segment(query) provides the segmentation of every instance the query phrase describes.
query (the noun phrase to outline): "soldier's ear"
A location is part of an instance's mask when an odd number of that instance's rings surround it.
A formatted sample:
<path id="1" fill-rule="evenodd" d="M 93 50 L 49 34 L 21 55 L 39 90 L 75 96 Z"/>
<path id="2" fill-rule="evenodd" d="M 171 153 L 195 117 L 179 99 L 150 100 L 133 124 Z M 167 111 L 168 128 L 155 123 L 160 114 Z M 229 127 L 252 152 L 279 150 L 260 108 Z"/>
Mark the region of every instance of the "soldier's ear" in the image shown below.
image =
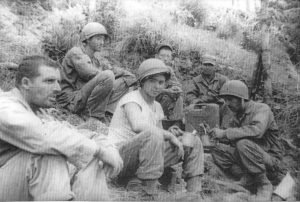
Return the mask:
<path id="1" fill-rule="evenodd" d="M 27 77 L 23 77 L 21 80 L 21 84 L 22 88 L 27 89 L 25 90 L 29 90 L 30 89 L 32 85 L 32 81 L 28 78 Z"/>

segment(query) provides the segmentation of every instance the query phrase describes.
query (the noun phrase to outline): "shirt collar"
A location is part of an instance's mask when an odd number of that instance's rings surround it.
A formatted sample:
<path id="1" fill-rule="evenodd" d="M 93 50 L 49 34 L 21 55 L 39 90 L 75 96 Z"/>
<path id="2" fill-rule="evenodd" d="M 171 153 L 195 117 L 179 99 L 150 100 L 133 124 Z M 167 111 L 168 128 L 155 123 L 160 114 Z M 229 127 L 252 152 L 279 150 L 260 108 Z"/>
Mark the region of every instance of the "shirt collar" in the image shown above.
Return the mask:
<path id="1" fill-rule="evenodd" d="M 200 75 L 201 77 L 203 81 L 204 81 L 209 84 L 213 83 L 215 81 L 219 81 L 219 77 L 217 76 L 217 72 L 214 77 L 211 81 L 207 81 L 202 75 L 201 73 Z"/>
<path id="2" fill-rule="evenodd" d="M 22 104 L 26 107 L 26 109 L 30 110 L 31 112 L 32 110 L 28 103 L 25 99 L 24 97 L 18 88 L 13 88 L 11 91 L 12 95 L 18 98 L 18 99 L 21 103 Z"/>

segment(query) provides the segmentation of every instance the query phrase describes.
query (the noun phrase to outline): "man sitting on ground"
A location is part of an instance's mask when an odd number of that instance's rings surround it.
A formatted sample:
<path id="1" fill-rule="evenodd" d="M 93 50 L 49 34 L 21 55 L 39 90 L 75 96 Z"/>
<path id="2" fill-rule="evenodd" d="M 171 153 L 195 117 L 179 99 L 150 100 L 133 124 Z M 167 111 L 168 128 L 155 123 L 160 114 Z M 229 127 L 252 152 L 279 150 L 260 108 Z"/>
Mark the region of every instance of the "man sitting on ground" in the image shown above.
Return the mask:
<path id="1" fill-rule="evenodd" d="M 186 97 L 187 97 L 187 101 L 189 105 L 191 104 L 212 103 L 223 104 L 223 100 L 219 98 L 219 92 L 221 88 L 228 79 L 227 77 L 218 73 L 216 73 L 216 69 L 214 60 L 209 56 L 204 56 L 204 58 L 202 62 L 201 73 L 201 74 L 194 78 L 193 77 L 193 82 L 188 91 Z"/>
<path id="2" fill-rule="evenodd" d="M 131 73 L 120 68 L 110 66 L 109 64 L 99 53 L 103 47 L 105 41 L 108 36 L 107 32 L 104 26 L 96 22 L 91 22 L 84 26 L 81 33 L 81 46 L 72 48 L 68 52 L 63 60 L 61 74 L 62 79 L 61 84 L 62 91 L 57 100 L 60 105 L 74 113 L 82 114 L 92 119 L 95 118 L 105 123 L 109 122 L 108 121 L 104 113 L 113 113 L 117 103 L 122 96 L 128 92 L 130 86 L 134 84 L 136 81 L 135 77 Z"/>
<path id="3" fill-rule="evenodd" d="M 131 183 L 141 185 L 142 193 L 155 197 L 157 190 L 157 186 L 158 180 L 162 175 L 165 168 L 178 163 L 183 157 L 183 167 L 184 177 L 187 182 L 187 191 L 192 192 L 197 192 L 201 191 L 201 176 L 203 172 L 204 161 L 202 144 L 200 140 L 197 136 L 193 136 L 191 150 L 184 150 L 183 145 L 176 136 L 169 131 L 162 129 L 162 125 L 161 121 L 164 117 L 163 111 L 161 105 L 154 100 L 161 92 L 170 76 L 170 70 L 161 60 L 155 59 L 148 59 L 141 64 L 138 70 L 138 77 L 141 87 L 137 90 L 131 92 L 125 95 L 120 101 L 113 116 L 109 130 L 109 137 L 117 146 L 124 162 L 124 168 L 118 177 L 122 177 L 131 178 L 126 188 L 131 188 Z"/>
<path id="4" fill-rule="evenodd" d="M 16 78 L 16 88 L 8 92 L 0 92 L 0 201 L 7 201 L 30 200 L 62 201 L 75 199 L 78 200 L 104 200 L 108 193 L 102 192 L 106 185 L 103 167 L 114 175 L 118 174 L 122 168 L 122 160 L 117 150 L 105 140 L 105 136 L 94 140 L 88 138 L 72 127 L 54 120 L 49 119 L 43 108 L 48 108 L 54 106 L 56 94 L 60 92 L 60 88 L 59 84 L 60 78 L 59 66 L 52 61 L 42 56 L 32 56 L 23 59 L 19 66 Z M 73 181 L 71 180 L 67 162 L 74 164 L 78 171 Z M 92 178 L 87 178 L 84 176 L 96 176 Z M 99 184 L 104 185 L 99 188 Z M 94 189 L 88 189 L 89 186 Z"/>
<path id="5" fill-rule="evenodd" d="M 182 89 L 182 85 L 177 78 L 172 67 L 172 52 L 173 50 L 171 46 L 167 44 L 162 44 L 158 46 L 155 57 L 158 59 L 162 60 L 170 69 L 171 74 L 170 78 L 166 83 L 166 88 L 162 90 L 162 92 L 156 97 L 156 101 L 158 101 L 161 105 L 163 109 L 165 115 L 168 119 L 173 120 L 182 119 L 183 117 L 183 104 Z"/>

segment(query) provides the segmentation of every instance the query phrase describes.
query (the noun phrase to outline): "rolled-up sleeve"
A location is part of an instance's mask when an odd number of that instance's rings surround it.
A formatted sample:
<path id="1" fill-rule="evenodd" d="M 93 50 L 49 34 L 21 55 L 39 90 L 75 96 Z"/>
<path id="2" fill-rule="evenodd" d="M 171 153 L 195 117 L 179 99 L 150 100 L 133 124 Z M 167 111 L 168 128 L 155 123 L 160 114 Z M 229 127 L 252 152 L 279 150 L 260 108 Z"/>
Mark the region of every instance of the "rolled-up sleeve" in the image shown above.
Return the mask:
<path id="1" fill-rule="evenodd" d="M 92 159 L 97 150 L 97 146 L 96 142 L 87 138 L 79 133 L 75 130 L 60 123 L 55 121 L 47 123 L 43 123 L 35 114 L 27 110 L 22 104 L 15 102 L 1 100 L 0 111 L 0 139 L 16 147 L 34 154 L 44 154 L 61 155 L 67 158 L 72 163 L 78 167 L 85 167 Z"/>

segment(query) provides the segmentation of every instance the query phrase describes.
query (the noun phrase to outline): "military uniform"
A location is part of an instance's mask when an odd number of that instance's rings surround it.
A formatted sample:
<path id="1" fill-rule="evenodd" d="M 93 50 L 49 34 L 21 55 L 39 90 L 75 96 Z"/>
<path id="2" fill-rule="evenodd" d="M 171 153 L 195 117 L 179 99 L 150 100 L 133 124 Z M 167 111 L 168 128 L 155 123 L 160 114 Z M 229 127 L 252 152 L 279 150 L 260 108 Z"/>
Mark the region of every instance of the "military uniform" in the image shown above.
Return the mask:
<path id="1" fill-rule="evenodd" d="M 263 103 L 258 103 L 253 101 L 245 102 L 245 111 L 241 117 L 235 117 L 230 120 L 229 124 L 225 129 L 225 140 L 226 144 L 220 143 L 213 150 L 212 155 L 215 162 L 221 168 L 230 172 L 234 175 L 240 176 L 246 173 L 254 176 L 255 174 L 264 173 L 266 170 L 268 176 L 275 184 L 279 182 L 284 175 L 286 170 L 280 163 L 282 155 L 282 148 L 277 124 L 274 119 L 274 116 L 269 106 Z M 221 117 L 225 115 L 226 117 L 226 111 L 221 112 Z M 221 127 L 225 127 L 222 124 L 221 122 Z"/>
<path id="2" fill-rule="evenodd" d="M 106 59 L 100 56 L 97 51 L 91 59 L 86 53 L 83 46 L 79 47 L 74 47 L 70 50 L 69 50 L 64 59 L 62 64 L 61 75 L 62 79 L 61 86 L 62 91 L 57 100 L 60 105 L 74 113 L 79 113 L 84 112 L 93 117 L 100 118 L 104 117 L 104 113 L 107 111 L 113 113 L 118 100 L 126 93 L 131 85 L 137 81 L 131 73 L 122 69 L 110 66 L 110 65 Z"/>
<path id="3" fill-rule="evenodd" d="M 219 94 L 220 90 L 223 85 L 229 79 L 225 76 L 217 73 L 215 73 L 215 77 L 210 81 L 205 80 L 202 74 L 198 75 L 197 77 L 193 78 L 192 85 L 190 86 L 186 96 L 188 104 L 205 103 L 218 103 L 220 98 L 219 99 Z"/>
<path id="4" fill-rule="evenodd" d="M 164 113 L 166 117 L 172 120 L 181 119 L 183 118 L 183 100 L 182 96 L 183 95 L 164 92 L 157 96 L 156 101 L 158 101 L 161 105 L 163 109 Z M 182 85 L 178 80 L 172 68 L 170 66 L 170 69 L 171 75 L 169 80 L 167 81 L 166 86 L 167 89 L 175 86 L 181 89 L 182 89 Z"/>

